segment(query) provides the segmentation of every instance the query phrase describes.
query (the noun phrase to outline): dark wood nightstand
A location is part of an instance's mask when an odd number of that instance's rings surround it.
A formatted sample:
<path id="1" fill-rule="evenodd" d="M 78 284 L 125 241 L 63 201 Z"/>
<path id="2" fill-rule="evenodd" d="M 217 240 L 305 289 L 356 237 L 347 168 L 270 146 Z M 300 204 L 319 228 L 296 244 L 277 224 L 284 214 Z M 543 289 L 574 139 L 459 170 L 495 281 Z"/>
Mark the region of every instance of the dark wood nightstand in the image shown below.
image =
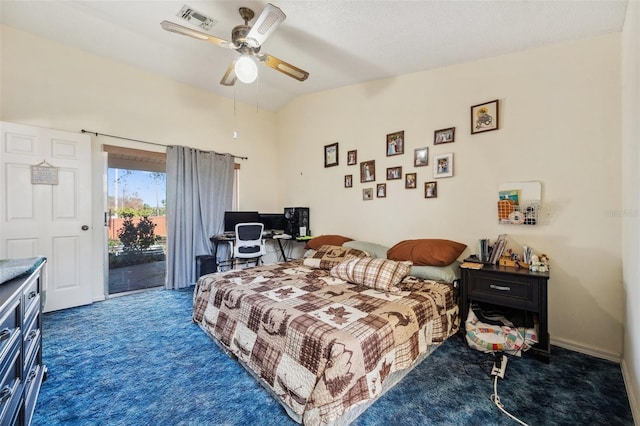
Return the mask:
<path id="1" fill-rule="evenodd" d="M 460 309 L 462 323 L 466 322 L 470 302 L 478 302 L 525 311 L 538 316 L 538 336 L 539 342 L 530 349 L 541 360 L 548 363 L 550 359 L 550 340 L 548 330 L 547 292 L 549 272 L 531 272 L 527 269 L 492 265 L 485 265 L 480 269 L 471 269 L 461 268 Z M 464 333 L 464 325 L 460 328 Z"/>

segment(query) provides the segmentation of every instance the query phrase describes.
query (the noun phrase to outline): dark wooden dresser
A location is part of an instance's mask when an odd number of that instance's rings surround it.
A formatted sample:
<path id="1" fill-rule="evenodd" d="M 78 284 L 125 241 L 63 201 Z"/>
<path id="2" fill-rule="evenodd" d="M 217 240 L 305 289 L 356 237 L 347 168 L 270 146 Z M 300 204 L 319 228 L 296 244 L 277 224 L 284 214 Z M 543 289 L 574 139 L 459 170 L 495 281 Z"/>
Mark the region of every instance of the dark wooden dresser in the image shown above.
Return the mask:
<path id="1" fill-rule="evenodd" d="M 31 272 L 0 284 L 0 425 L 30 425 L 41 384 L 46 376 L 46 368 L 42 363 L 41 306 L 41 293 L 43 285 L 43 272 L 47 261 L 41 258 L 39 263 L 34 264 Z"/>
<path id="2" fill-rule="evenodd" d="M 481 302 L 501 307 L 511 308 L 524 311 L 535 315 L 538 323 L 538 334 L 539 342 L 530 349 L 540 360 L 550 362 L 550 339 L 548 331 L 547 291 L 549 272 L 531 272 L 527 269 L 493 265 L 485 265 L 480 269 L 461 269 L 460 309 L 462 325 L 461 329 L 464 333 L 464 322 L 466 321 L 470 302 Z"/>

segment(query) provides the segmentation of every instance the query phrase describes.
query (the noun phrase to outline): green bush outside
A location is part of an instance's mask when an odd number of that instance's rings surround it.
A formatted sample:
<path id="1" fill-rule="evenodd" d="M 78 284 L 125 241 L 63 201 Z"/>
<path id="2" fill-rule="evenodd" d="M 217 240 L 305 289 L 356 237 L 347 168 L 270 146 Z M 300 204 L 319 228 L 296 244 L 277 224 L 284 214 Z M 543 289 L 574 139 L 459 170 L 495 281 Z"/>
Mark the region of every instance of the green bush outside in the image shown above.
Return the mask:
<path id="1" fill-rule="evenodd" d="M 115 241 L 109 241 L 109 268 L 113 269 L 128 266 L 165 260 L 164 250 L 149 250 L 150 247 L 160 240 L 160 237 L 156 236 L 154 232 L 155 224 L 146 216 L 142 216 L 137 224 L 133 223 L 134 213 L 130 212 L 121 214 L 124 218 L 123 225 L 118 231 L 118 235 L 123 252 L 119 253 L 113 251 L 117 244 Z"/>

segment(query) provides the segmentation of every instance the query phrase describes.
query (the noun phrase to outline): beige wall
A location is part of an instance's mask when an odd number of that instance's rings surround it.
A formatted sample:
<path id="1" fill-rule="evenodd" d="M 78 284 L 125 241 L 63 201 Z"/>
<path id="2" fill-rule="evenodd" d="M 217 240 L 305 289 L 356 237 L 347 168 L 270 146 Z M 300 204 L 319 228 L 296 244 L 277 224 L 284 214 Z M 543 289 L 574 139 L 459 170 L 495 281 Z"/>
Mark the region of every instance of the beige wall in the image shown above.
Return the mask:
<path id="1" fill-rule="evenodd" d="M 264 110 L 256 111 L 255 105 L 237 104 L 235 118 L 233 101 L 195 88 L 29 34 L 6 26 L 1 26 L 1 43 L 0 118 L 6 121 L 70 131 L 90 130 L 168 145 L 181 145 L 250 157 L 248 161 L 240 161 L 244 185 L 240 201 L 241 208 L 267 210 L 278 208 L 275 197 L 275 114 Z M 98 142 L 158 151 L 164 148 L 101 137 Z M 265 192 L 260 186 L 248 184 L 259 180 L 273 190 Z M 231 139 L 233 130 L 238 132 L 238 140 Z"/>
<path id="2" fill-rule="evenodd" d="M 618 360 L 622 349 L 623 304 L 619 212 L 621 204 L 620 35 L 608 36 L 550 47 L 298 97 L 278 114 L 279 154 L 288 167 L 278 176 L 283 204 L 311 207 L 311 229 L 315 235 L 333 233 L 390 245 L 408 238 L 442 237 L 464 242 L 469 246 L 465 254 L 474 253 L 478 238 L 494 238 L 500 233 L 508 233 L 509 247 L 519 250 L 524 243 L 550 256 L 552 268 L 549 286 L 550 332 L 554 342 Z M 543 190 L 541 223 L 534 227 L 499 225 L 496 218 L 497 187 L 502 182 L 540 180 Z M 470 106 L 498 98 L 501 102 L 501 130 L 470 136 Z M 358 166 L 346 166 L 347 150 L 357 149 L 358 161 L 376 160 L 376 183 L 387 182 L 387 198 L 362 201 L 362 188 L 376 186 L 360 183 Z M 454 177 L 438 179 L 438 199 L 424 199 L 424 182 L 432 180 L 433 153 L 454 152 Z M 403 173 L 417 171 L 419 189 L 405 190 L 403 181 L 385 181 L 385 169 L 392 166 L 403 166 Z M 403 129 L 406 141 L 404 156 L 385 157 L 385 135 Z M 339 141 L 340 166 L 324 169 L 323 146 Z M 433 130 L 456 126 L 456 142 L 433 146 Z M 429 167 L 413 167 L 413 149 L 429 146 Z M 354 174 L 354 187 L 346 190 L 342 183 L 345 174 Z"/>
<path id="3" fill-rule="evenodd" d="M 624 347 L 622 368 L 632 409 L 636 423 L 640 423 L 640 265 L 637 261 L 640 257 L 640 225 L 638 221 L 640 214 L 640 173 L 640 122 L 638 118 L 640 114 L 640 2 L 629 2 L 622 39 L 622 112 L 623 192 L 623 209 L 621 213 L 623 220 L 623 261 L 624 293 L 626 297 L 626 308 L 624 325 Z"/>

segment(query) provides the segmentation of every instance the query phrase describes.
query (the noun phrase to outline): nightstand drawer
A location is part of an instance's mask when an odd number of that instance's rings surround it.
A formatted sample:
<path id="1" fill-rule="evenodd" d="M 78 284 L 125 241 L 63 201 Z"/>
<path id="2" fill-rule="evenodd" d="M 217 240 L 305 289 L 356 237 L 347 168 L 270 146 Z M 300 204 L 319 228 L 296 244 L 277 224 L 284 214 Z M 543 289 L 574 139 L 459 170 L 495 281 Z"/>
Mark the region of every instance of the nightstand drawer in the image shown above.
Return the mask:
<path id="1" fill-rule="evenodd" d="M 522 277 L 511 278 L 507 275 L 501 276 L 494 274 L 484 274 L 481 272 L 474 276 L 468 286 L 469 298 L 476 300 L 499 304 L 508 307 L 523 309 L 537 309 L 539 301 L 538 280 L 534 278 Z"/>

